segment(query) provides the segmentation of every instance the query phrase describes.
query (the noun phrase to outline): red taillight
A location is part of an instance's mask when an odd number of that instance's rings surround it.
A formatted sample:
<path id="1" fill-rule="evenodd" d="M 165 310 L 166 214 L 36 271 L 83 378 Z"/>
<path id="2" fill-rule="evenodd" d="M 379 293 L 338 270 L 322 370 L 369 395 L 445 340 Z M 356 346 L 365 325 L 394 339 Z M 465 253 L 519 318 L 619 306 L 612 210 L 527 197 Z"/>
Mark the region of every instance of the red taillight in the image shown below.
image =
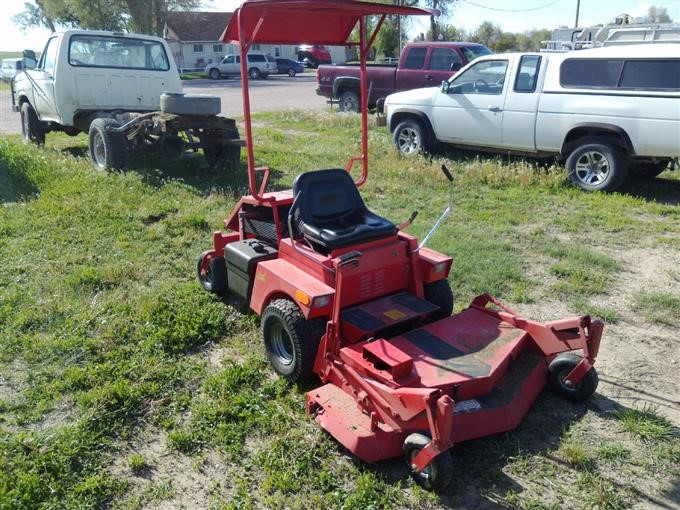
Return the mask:
<path id="1" fill-rule="evenodd" d="M 316 78 L 317 82 L 319 81 L 320 71 L 320 70 L 317 66 L 316 73 Z"/>

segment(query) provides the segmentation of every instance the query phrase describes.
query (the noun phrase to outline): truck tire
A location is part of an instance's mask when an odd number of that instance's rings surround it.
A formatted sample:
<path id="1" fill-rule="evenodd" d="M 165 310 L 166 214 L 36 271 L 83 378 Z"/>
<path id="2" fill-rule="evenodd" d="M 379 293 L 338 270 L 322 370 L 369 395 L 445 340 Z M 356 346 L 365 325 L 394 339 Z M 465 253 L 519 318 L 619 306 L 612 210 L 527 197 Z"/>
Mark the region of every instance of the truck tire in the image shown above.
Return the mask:
<path id="1" fill-rule="evenodd" d="M 24 102 L 21 106 L 20 114 L 22 127 L 22 132 L 25 142 L 32 143 L 40 145 L 44 145 L 45 141 L 45 131 L 33 107 L 28 102 Z"/>
<path id="2" fill-rule="evenodd" d="M 409 157 L 428 150 L 427 132 L 419 121 L 415 119 L 408 119 L 398 124 L 394 132 L 393 139 L 395 144 L 401 155 Z"/>
<path id="3" fill-rule="evenodd" d="M 263 77 L 263 76 L 259 69 L 254 67 L 254 68 L 249 69 L 248 73 L 250 78 L 253 79 L 259 79 Z"/>
<path id="4" fill-rule="evenodd" d="M 340 111 L 347 112 L 354 112 L 358 113 L 360 110 L 360 98 L 358 92 L 351 90 L 346 90 L 340 94 L 339 99 L 339 107 Z"/>
<path id="5" fill-rule="evenodd" d="M 178 115 L 209 116 L 218 115 L 221 111 L 221 100 L 219 96 L 197 95 L 189 95 L 174 93 L 163 93 L 160 98 L 161 112 Z"/>
<path id="6" fill-rule="evenodd" d="M 566 166 L 570 180 L 583 189 L 591 191 L 614 191 L 623 183 L 627 176 L 627 164 L 622 151 L 617 145 L 608 138 L 600 137 L 586 137 L 578 141 L 566 160 Z"/>
<path id="7" fill-rule="evenodd" d="M 121 126 L 115 119 L 107 118 L 97 118 L 92 121 L 89 130 L 89 147 L 90 157 L 95 168 L 102 170 L 113 169 L 120 169 L 125 166 L 127 159 L 127 148 L 125 135 L 121 133 L 110 131 L 111 128 L 117 128 Z"/>
<path id="8" fill-rule="evenodd" d="M 211 68 L 209 71 L 208 76 L 213 80 L 218 80 L 221 76 L 219 69 L 215 68 Z"/>

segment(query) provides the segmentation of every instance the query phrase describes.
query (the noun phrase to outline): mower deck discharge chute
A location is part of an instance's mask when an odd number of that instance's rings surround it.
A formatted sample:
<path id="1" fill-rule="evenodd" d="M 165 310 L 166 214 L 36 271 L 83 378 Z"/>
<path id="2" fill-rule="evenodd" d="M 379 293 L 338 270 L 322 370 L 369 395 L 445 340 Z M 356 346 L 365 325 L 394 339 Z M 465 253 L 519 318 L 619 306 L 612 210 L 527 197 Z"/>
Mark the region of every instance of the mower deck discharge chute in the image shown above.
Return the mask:
<path id="1" fill-rule="evenodd" d="M 214 232 L 212 249 L 203 253 L 198 262 L 198 277 L 205 289 L 219 294 L 229 291 L 242 297 L 259 316 L 267 356 L 277 374 L 293 382 L 320 378 L 322 385 L 306 394 L 306 410 L 328 432 L 365 463 L 404 456 L 415 480 L 427 489 L 440 490 L 452 477 L 451 447 L 458 442 L 514 429 L 548 382 L 560 396 L 577 402 L 593 394 L 598 382 L 594 367 L 603 325 L 585 316 L 544 323 L 525 319 L 489 295 L 478 296 L 464 311 L 452 316 L 453 300 L 448 278 L 453 259 L 428 248 L 403 231 L 415 216 L 398 226 L 368 210 L 358 191 L 368 176 L 367 111 L 362 107 L 362 152 L 342 169 L 316 170 L 299 175 L 290 191 L 266 192 L 269 168 L 254 168 L 246 54 L 253 43 L 347 44 L 354 27 L 358 22 L 362 105 L 366 105 L 365 59 L 386 14 L 429 15 L 429 10 L 350 1 L 312 0 L 251 0 L 238 8 L 224 34 L 224 40 L 240 42 L 250 193 L 242 198 L 225 222 L 226 233 Z M 376 31 L 366 34 L 365 16 L 378 16 Z M 361 177 L 355 182 L 349 174 L 354 162 L 362 163 Z M 449 213 L 451 204 L 425 239 L 429 238 Z"/>

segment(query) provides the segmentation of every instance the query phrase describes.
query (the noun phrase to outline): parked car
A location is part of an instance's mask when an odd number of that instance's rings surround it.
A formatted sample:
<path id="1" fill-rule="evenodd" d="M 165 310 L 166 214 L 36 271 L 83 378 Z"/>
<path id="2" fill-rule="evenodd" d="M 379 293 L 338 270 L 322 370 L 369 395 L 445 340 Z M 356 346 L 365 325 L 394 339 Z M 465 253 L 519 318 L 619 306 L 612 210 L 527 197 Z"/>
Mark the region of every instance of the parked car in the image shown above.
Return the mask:
<path id="1" fill-rule="evenodd" d="M 53 34 L 48 40 L 36 68 L 22 72 L 14 80 L 12 90 L 12 110 L 20 113 L 23 136 L 28 143 L 44 144 L 46 133 L 58 131 L 71 135 L 88 132 L 90 156 L 95 166 L 99 169 L 124 167 L 128 153 L 154 147 L 166 155 L 179 157 L 186 151 L 193 152 L 201 148 L 210 166 L 238 166 L 242 143 L 234 120 L 219 116 L 221 106 L 220 97 L 182 94 L 182 85 L 170 48 L 164 39 L 140 34 L 79 30 L 69 30 Z"/>
<path id="2" fill-rule="evenodd" d="M 520 53 L 485 56 L 477 59 L 439 87 L 417 89 L 388 96 L 385 102 L 386 120 L 398 149 L 404 156 L 430 149 L 436 141 L 462 147 L 507 153 L 512 152 L 536 156 L 555 156 L 564 161 L 571 180 L 584 189 L 610 191 L 619 187 L 630 173 L 653 178 L 666 169 L 680 154 L 680 44 L 655 44 L 652 52 L 649 45 L 608 47 L 568 53 Z"/>
<path id="3" fill-rule="evenodd" d="M 287 74 L 291 77 L 293 77 L 298 73 L 303 73 L 305 68 L 302 62 L 296 61 L 290 59 L 282 58 L 276 58 L 277 74 Z"/>
<path id="4" fill-rule="evenodd" d="M 240 55 L 236 54 L 229 54 L 224 57 L 221 62 L 208 64 L 205 68 L 205 72 L 211 79 L 216 80 L 222 77 L 235 76 L 241 75 Z M 276 64 L 271 58 L 261 52 L 254 51 L 247 54 L 248 66 L 248 75 L 252 79 L 266 78 L 269 74 L 275 73 L 277 69 Z"/>
<path id="5" fill-rule="evenodd" d="M 332 59 L 330 53 L 327 48 L 321 45 L 302 45 L 298 47 L 298 52 L 297 57 L 306 67 L 317 68 L 321 65 L 326 64 L 332 64 Z"/>
<path id="6" fill-rule="evenodd" d="M 368 97 L 368 104 L 371 108 L 391 93 L 436 84 L 450 77 L 466 64 L 481 56 L 491 54 L 491 50 L 481 44 L 461 42 L 425 42 L 407 45 L 403 50 L 396 68 L 392 65 L 369 65 L 367 71 L 367 83 L 370 83 L 370 93 Z M 342 66 L 321 66 L 317 72 L 318 89 L 317 94 L 339 102 L 340 110 L 359 112 L 359 67 L 355 65 L 344 65 Z"/>
<path id="7" fill-rule="evenodd" d="M 8 82 L 12 80 L 16 75 L 23 71 L 25 64 L 23 58 L 8 58 L 2 60 L 0 67 L 0 79 Z"/>

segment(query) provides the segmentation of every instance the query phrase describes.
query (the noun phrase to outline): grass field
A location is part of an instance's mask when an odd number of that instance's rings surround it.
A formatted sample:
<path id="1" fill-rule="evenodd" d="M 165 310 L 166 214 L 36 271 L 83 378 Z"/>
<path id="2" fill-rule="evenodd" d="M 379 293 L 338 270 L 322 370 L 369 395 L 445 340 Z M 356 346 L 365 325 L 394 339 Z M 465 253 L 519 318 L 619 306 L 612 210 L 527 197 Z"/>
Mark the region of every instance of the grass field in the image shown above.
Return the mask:
<path id="1" fill-rule="evenodd" d="M 371 208 L 399 224 L 416 208 L 421 212 L 409 231 L 422 237 L 445 206 L 448 188 L 438 166 L 447 161 L 455 175 L 455 210 L 430 245 L 455 257 L 451 279 L 458 311 L 480 292 L 493 293 L 528 315 L 545 320 L 578 313 L 593 313 L 607 322 L 600 360 L 601 389 L 590 402 L 575 406 L 545 391 L 517 431 L 454 446 L 454 482 L 441 496 L 425 493 L 412 483 L 400 459 L 369 467 L 354 459 L 304 414 L 304 390 L 279 381 L 265 363 L 256 316 L 241 313 L 237 300 L 219 301 L 203 291 L 195 280 L 195 261 L 247 185 L 245 171 L 214 174 L 199 157 L 166 162 L 143 154 L 125 172 L 95 173 L 87 158 L 85 138 L 49 134 L 45 149 L 27 148 L 17 135 L 0 139 L 0 508 L 155 508 L 159 507 L 248 508 L 584 508 L 618 509 L 679 504 L 680 454 L 678 431 L 677 340 L 680 329 L 680 177 L 669 171 L 656 180 L 632 182 L 617 194 L 585 193 L 567 184 L 560 168 L 454 153 L 435 158 L 399 159 L 384 128 L 371 130 L 371 174 L 362 194 Z M 291 112 L 255 115 L 258 163 L 273 167 L 273 188 L 287 189 L 300 171 L 342 166 L 358 147 L 358 117 L 344 114 Z"/>

